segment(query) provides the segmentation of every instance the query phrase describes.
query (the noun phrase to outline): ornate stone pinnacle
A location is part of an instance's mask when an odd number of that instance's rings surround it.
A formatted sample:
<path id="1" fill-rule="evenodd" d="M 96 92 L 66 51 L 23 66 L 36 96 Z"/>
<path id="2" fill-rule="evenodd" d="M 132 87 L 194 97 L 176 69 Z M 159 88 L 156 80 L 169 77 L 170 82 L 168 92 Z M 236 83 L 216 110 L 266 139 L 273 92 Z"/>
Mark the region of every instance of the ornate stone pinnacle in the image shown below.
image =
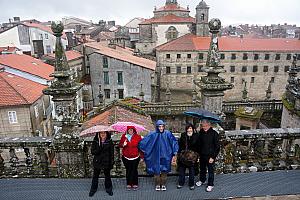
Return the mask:
<path id="1" fill-rule="evenodd" d="M 59 23 L 52 22 L 51 24 L 51 28 L 53 32 L 56 37 L 61 37 L 62 35 L 63 29 L 64 31 L 64 27 L 62 23 L 63 22 L 57 22 Z"/>

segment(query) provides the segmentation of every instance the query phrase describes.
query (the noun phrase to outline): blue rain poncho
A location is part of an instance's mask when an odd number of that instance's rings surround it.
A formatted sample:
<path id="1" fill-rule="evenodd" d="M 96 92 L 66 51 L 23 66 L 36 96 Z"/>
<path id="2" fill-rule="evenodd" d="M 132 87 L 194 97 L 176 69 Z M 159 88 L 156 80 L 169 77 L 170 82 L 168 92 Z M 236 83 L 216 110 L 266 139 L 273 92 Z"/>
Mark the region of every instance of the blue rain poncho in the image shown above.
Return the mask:
<path id="1" fill-rule="evenodd" d="M 147 173 L 153 175 L 157 175 L 163 172 L 167 173 L 171 171 L 171 165 L 172 157 L 177 154 L 179 148 L 177 140 L 171 132 L 167 130 L 161 133 L 158 128 L 159 125 L 165 125 L 161 119 L 156 122 L 156 131 L 152 131 L 141 140 L 139 144 L 139 147 L 142 152 L 144 152 L 144 158 L 146 165 L 147 169 Z"/>

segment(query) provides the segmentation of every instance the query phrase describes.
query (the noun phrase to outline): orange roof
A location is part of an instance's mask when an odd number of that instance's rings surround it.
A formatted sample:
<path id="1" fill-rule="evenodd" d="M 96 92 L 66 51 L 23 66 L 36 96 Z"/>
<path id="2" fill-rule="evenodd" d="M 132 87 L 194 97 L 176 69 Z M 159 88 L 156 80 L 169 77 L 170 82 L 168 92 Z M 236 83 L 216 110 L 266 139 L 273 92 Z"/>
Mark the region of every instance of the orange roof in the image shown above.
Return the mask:
<path id="1" fill-rule="evenodd" d="M 300 40 L 296 39 L 277 38 L 265 39 L 244 38 L 232 37 L 219 37 L 219 50 L 222 51 L 300 51 Z M 205 37 L 197 36 L 193 34 L 187 34 L 183 36 L 176 39 L 172 41 L 161 45 L 157 47 L 157 51 L 187 51 L 208 50 L 209 48 L 211 37 Z"/>
<path id="2" fill-rule="evenodd" d="M 111 48 L 107 46 L 104 44 L 98 42 L 95 42 L 91 43 L 86 43 L 85 45 L 92 48 L 97 49 L 97 51 L 96 52 L 106 56 L 114 58 L 120 60 L 137 65 L 148 69 L 155 70 L 156 66 L 156 62 L 151 60 L 136 56 L 133 55 L 133 50 L 128 48 L 124 48 L 117 46 L 116 45 L 116 49 Z"/>
<path id="3" fill-rule="evenodd" d="M 83 57 L 83 56 L 80 52 L 73 50 L 68 50 L 70 51 L 66 51 L 65 53 L 68 61 L 70 61 L 78 59 Z M 48 54 L 47 56 L 52 57 L 50 58 L 55 58 L 55 54 Z"/>
<path id="4" fill-rule="evenodd" d="M 3 52 L 8 52 L 12 53 L 18 49 L 15 47 L 9 46 L 5 46 L 7 47 L 0 47 L 0 55 L 2 51 Z"/>
<path id="5" fill-rule="evenodd" d="M 164 16 L 155 18 L 155 17 L 148 19 L 147 19 L 139 24 L 145 24 L 162 23 L 195 23 L 195 18 L 191 17 L 179 17 L 173 14 L 171 14 Z"/>
<path id="6" fill-rule="evenodd" d="M 0 106 L 26 105 L 28 105 L 32 104 L 37 100 L 43 95 L 42 90 L 48 87 L 21 77 L 3 71 L 1 72 L 0 73 L 0 86 L 1 90 L 0 101 Z"/>
<path id="7" fill-rule="evenodd" d="M 5 55 L 0 55 L 0 64 L 25 72 L 49 80 L 53 79 L 48 76 L 54 72 L 54 67 L 45 63 L 40 60 L 24 54 L 20 55 L 16 54 L 3 54 Z"/>
<path id="8" fill-rule="evenodd" d="M 168 4 L 164 6 L 154 11 L 154 12 L 169 11 L 184 11 L 188 12 L 190 11 L 185 8 L 178 6 L 180 5 L 172 4 Z"/>
<path id="9" fill-rule="evenodd" d="M 154 129 L 154 125 L 153 124 L 150 115 L 146 116 L 141 114 L 139 114 L 128 109 L 124 108 L 120 106 L 112 106 L 112 107 L 98 115 L 87 121 L 83 124 L 84 129 L 91 127 L 95 125 L 112 125 L 112 124 L 117 122 L 118 121 L 128 121 L 130 118 L 130 121 L 139 124 L 143 126 L 149 131 Z M 115 115 L 116 112 L 116 117 Z"/>
<path id="10" fill-rule="evenodd" d="M 29 22 L 23 22 L 24 25 L 31 27 L 37 28 L 50 33 L 53 34 L 52 30 L 50 26 L 46 26 L 41 24 Z M 66 39 L 67 38 L 64 32 L 63 33 L 62 38 Z"/>

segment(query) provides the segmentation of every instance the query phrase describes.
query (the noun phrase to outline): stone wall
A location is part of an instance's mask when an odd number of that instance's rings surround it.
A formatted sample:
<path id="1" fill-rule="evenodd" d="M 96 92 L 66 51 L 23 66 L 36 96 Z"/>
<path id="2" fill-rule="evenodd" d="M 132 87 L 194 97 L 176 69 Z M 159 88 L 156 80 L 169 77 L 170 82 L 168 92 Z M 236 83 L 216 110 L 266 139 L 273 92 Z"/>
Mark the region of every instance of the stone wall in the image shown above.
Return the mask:
<path id="1" fill-rule="evenodd" d="M 281 128 L 297 128 L 295 127 L 299 128 L 300 126 L 300 118 L 296 113 L 292 113 L 284 106 L 283 105 L 283 109 L 281 121 Z"/>

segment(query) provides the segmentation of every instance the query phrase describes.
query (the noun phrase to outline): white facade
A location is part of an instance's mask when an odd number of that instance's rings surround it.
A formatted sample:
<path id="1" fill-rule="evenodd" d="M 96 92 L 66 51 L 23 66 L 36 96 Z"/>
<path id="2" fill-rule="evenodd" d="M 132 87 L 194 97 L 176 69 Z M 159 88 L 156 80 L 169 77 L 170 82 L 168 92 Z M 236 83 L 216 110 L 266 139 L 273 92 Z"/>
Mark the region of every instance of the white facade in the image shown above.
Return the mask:
<path id="1" fill-rule="evenodd" d="M 168 30 L 171 26 L 175 27 L 178 32 L 178 37 L 180 37 L 191 32 L 189 26 L 191 24 L 158 24 L 158 25 L 154 27 L 155 31 L 157 34 L 157 41 L 156 46 L 163 44 L 167 42 L 168 42 L 166 35 Z"/>

